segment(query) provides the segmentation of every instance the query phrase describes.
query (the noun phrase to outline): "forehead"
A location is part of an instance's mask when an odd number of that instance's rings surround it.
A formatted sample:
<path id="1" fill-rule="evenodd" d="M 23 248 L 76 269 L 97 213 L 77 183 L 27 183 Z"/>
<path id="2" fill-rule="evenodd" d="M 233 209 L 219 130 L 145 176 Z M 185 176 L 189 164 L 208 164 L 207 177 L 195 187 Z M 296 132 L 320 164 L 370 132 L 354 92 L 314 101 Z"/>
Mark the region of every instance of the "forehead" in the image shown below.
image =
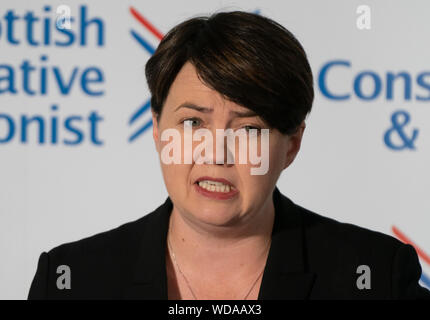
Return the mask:
<path id="1" fill-rule="evenodd" d="M 190 102 L 210 108 L 213 108 L 223 106 L 233 110 L 242 111 L 250 110 L 246 108 L 226 99 L 218 92 L 205 85 L 198 77 L 195 67 L 190 62 L 186 62 L 177 75 L 170 88 L 164 107 L 173 111 L 176 107 L 185 102 Z"/>

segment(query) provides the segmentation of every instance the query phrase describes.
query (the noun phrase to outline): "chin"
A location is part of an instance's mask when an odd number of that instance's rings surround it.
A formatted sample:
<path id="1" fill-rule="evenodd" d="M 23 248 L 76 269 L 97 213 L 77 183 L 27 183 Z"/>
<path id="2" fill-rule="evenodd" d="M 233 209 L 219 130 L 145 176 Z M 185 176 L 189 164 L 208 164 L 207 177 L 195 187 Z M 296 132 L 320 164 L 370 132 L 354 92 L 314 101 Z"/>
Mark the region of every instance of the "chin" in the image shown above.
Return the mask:
<path id="1" fill-rule="evenodd" d="M 238 220 L 239 216 L 237 213 L 231 212 L 231 208 L 225 211 L 221 209 L 210 209 L 208 208 L 203 210 L 199 210 L 194 216 L 198 221 L 209 225 L 223 227 L 227 227 L 234 224 Z"/>

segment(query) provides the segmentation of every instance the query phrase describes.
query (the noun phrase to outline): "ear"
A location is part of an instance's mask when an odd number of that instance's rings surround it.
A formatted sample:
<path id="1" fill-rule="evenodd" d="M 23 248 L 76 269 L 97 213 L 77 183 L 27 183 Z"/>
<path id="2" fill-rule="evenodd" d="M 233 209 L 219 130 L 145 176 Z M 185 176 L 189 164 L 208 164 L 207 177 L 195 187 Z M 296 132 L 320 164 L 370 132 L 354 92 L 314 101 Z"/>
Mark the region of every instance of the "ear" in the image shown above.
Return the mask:
<path id="1" fill-rule="evenodd" d="M 157 152 L 159 152 L 159 125 L 157 119 L 157 114 L 153 111 L 151 110 L 152 115 L 153 131 L 153 138 Z"/>
<path id="2" fill-rule="evenodd" d="M 284 166 L 284 169 L 291 165 L 299 151 L 301 146 L 301 143 L 304 131 L 306 127 L 305 121 L 302 121 L 302 122 L 299 126 L 297 131 L 293 134 L 289 136 L 287 141 L 286 143 L 288 144 L 287 149 L 287 153 Z"/>

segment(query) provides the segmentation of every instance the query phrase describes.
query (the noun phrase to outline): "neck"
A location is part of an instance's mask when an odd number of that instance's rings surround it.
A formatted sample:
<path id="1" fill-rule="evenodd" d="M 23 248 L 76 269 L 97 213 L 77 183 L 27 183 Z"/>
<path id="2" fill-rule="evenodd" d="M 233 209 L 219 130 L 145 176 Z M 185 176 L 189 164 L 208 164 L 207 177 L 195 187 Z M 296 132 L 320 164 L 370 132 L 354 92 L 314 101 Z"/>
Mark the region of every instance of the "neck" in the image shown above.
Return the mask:
<path id="1" fill-rule="evenodd" d="M 273 226 L 275 212 L 272 197 L 270 197 L 258 212 L 252 213 L 228 226 L 216 226 L 204 224 L 188 218 L 174 207 L 171 213 L 168 237 L 181 268 L 198 274 L 203 271 L 211 274 L 215 277 L 225 277 L 229 271 L 236 276 L 241 276 L 249 274 L 254 274 L 263 267 L 267 257 Z"/>

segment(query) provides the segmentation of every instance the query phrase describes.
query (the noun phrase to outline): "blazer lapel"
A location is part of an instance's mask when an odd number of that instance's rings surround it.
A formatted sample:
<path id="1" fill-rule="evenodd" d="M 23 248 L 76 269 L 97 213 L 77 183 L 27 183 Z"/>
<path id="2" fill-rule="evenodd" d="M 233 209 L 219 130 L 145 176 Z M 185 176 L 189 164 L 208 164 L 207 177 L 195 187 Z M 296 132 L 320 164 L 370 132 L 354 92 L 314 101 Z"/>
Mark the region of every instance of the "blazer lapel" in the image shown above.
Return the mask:
<path id="1" fill-rule="evenodd" d="M 152 213 L 147 216 L 148 220 L 142 233 L 142 237 L 141 246 L 131 283 L 126 289 L 124 293 L 124 299 L 130 299 L 159 300 L 164 300 L 168 298 L 167 287 L 166 262 L 165 259 L 167 233 L 168 231 L 169 219 L 173 206 L 169 196 L 163 204 Z"/>
<path id="2" fill-rule="evenodd" d="M 306 256 L 303 218 L 294 203 L 286 197 L 280 193 L 279 189 L 275 187 L 273 198 L 275 209 L 275 219 L 272 234 L 272 242 L 263 276 L 258 298 L 259 300 L 274 299 L 308 299 L 315 279 L 315 274 L 308 271 Z"/>
<path id="3" fill-rule="evenodd" d="M 305 299 L 309 297 L 316 275 L 307 271 L 306 255 L 304 237 L 304 227 L 301 215 L 296 206 L 275 187 L 273 198 L 275 209 L 275 219 L 272 234 L 272 241 L 262 280 L 258 300 L 273 299 Z M 173 205 L 169 197 L 165 202 L 152 213 L 147 216 L 148 220 L 142 233 L 141 249 L 138 256 L 131 282 L 124 292 L 124 299 L 135 299 L 164 300 L 168 298 L 165 253 L 166 255 L 166 243 L 169 220 Z"/>

